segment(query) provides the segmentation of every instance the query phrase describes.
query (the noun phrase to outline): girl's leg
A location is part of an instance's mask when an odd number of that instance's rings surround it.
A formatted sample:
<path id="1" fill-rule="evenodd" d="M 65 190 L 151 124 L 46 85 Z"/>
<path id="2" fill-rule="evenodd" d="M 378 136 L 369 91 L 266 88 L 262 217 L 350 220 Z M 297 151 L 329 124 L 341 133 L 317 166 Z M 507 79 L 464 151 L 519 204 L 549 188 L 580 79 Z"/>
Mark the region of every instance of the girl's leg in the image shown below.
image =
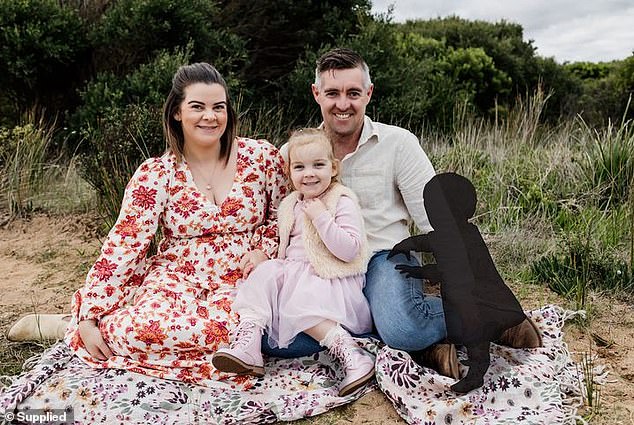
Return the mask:
<path id="1" fill-rule="evenodd" d="M 240 288 L 231 308 L 240 315 L 240 322 L 238 326 L 231 334 L 229 348 L 218 349 L 212 359 L 213 366 L 220 371 L 241 374 L 247 374 L 260 377 L 264 375 L 264 363 L 262 355 L 262 337 L 264 330 L 270 327 L 274 315 L 278 310 L 277 302 L 278 294 L 283 282 L 279 275 L 280 261 L 274 260 L 265 262 L 258 266 Z"/>
<path id="2" fill-rule="evenodd" d="M 374 362 L 371 356 L 357 344 L 348 332 L 335 322 L 328 320 L 324 321 L 304 331 L 308 335 L 319 341 L 320 345 L 327 347 L 330 355 L 341 364 L 345 377 L 341 384 L 339 391 L 339 397 L 347 396 L 371 380 L 374 376 Z"/>
<path id="3" fill-rule="evenodd" d="M 304 333 L 305 333 L 317 341 L 319 341 L 322 346 L 321 341 L 325 338 L 328 333 L 337 326 L 337 323 L 330 320 L 325 320 L 310 328 L 305 330 Z"/>
<path id="4" fill-rule="evenodd" d="M 219 349 L 212 357 L 212 363 L 215 368 L 220 371 L 241 374 L 246 374 L 259 377 L 264 376 L 264 363 L 261 350 L 261 341 L 263 332 L 266 325 L 265 320 L 248 311 L 240 311 L 241 319 L 239 325 L 232 333 L 230 348 Z"/>

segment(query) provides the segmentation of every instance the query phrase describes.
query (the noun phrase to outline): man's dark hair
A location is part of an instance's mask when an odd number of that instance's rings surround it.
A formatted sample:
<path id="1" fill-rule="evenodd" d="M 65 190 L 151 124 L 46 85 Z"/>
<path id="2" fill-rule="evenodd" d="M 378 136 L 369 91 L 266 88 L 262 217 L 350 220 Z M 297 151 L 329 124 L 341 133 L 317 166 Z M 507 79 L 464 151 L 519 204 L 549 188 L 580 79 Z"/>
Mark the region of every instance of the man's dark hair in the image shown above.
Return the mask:
<path id="1" fill-rule="evenodd" d="M 365 86 L 368 87 L 372 85 L 368 66 L 359 53 L 347 48 L 335 48 L 325 53 L 316 61 L 315 78 L 315 85 L 320 86 L 320 77 L 322 73 L 327 71 L 360 68 L 364 71 L 365 76 L 364 81 Z"/>

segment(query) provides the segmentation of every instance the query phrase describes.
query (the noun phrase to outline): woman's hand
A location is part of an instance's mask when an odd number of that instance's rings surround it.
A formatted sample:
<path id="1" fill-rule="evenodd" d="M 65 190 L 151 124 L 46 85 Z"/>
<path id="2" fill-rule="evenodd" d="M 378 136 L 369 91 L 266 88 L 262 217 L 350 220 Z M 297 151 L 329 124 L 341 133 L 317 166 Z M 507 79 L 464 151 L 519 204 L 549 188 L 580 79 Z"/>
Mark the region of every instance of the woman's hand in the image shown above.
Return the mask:
<path id="1" fill-rule="evenodd" d="M 78 325 L 79 333 L 86 349 L 92 357 L 98 360 L 104 361 L 114 355 L 104 340 L 97 324 L 95 320 L 89 319 L 80 321 Z"/>
<path id="2" fill-rule="evenodd" d="M 317 198 L 310 198 L 312 199 L 307 199 L 302 202 L 301 206 L 303 211 L 306 215 L 311 221 L 318 217 L 322 213 L 327 210 L 325 205 L 321 199 Z"/>
<path id="3" fill-rule="evenodd" d="M 262 251 L 258 249 L 255 249 L 244 254 L 241 260 L 239 265 L 242 271 L 243 277 L 244 278 L 248 277 L 252 270 L 258 265 L 262 262 L 268 259 L 268 256 Z"/>

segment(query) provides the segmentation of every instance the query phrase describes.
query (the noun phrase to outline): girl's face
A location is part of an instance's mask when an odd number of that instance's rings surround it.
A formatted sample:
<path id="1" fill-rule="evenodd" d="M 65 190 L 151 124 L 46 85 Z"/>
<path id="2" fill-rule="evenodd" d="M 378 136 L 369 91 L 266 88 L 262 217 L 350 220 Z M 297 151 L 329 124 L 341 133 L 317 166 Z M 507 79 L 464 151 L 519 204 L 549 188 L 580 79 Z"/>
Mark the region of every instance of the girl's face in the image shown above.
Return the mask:
<path id="1" fill-rule="evenodd" d="M 228 115 L 226 94 L 224 88 L 219 84 L 194 83 L 184 89 L 185 96 L 174 118 L 181 122 L 185 145 L 191 148 L 195 146 L 208 147 L 219 142 L 226 129 Z"/>
<path id="2" fill-rule="evenodd" d="M 326 191 L 330 184 L 333 176 L 337 174 L 336 164 L 329 158 L 328 149 L 323 143 L 314 142 L 303 145 L 294 147 L 290 153 L 290 177 L 295 189 L 302 194 L 304 199 L 316 198 Z"/>

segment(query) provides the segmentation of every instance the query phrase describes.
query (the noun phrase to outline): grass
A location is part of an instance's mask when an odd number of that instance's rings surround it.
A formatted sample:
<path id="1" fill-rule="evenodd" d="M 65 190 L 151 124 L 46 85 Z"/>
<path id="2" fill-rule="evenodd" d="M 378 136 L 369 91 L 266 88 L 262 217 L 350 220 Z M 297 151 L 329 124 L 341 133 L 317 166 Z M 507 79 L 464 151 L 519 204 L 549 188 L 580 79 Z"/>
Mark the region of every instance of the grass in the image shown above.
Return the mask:
<path id="1" fill-rule="evenodd" d="M 27 122 L 12 129 L 3 129 L 0 133 L 0 163 L 2 167 L 0 171 L 0 193 L 3 203 L 11 216 L 22 216 L 32 209 L 32 197 L 41 191 L 44 185 L 47 168 L 45 162 L 47 153 L 47 149 L 53 138 L 53 129 L 42 121 L 38 121 L 34 116 L 27 116 Z"/>
<path id="2" fill-rule="evenodd" d="M 79 213 L 87 211 L 94 205 L 96 199 L 94 193 L 79 175 L 74 158 L 66 159 L 58 155 L 57 149 L 53 148 L 53 141 L 56 130 L 54 124 L 48 124 L 33 114 L 25 115 L 24 123 L 12 129 L 0 128 L 0 209 L 4 210 L 11 217 L 27 217 L 31 212 L 40 210 L 52 213 Z"/>
<path id="3" fill-rule="evenodd" d="M 25 361 L 33 356 L 40 354 L 47 348 L 51 345 L 50 344 L 38 343 L 29 343 L 9 342 L 3 336 L 0 342 L 0 378 L 5 377 L 18 375 L 22 370 Z M 6 384 L 6 378 L 4 381 L 0 380 L 0 384 Z"/>
<path id="4" fill-rule="evenodd" d="M 530 98 L 519 102 L 503 121 L 489 121 L 464 115 L 459 118 L 452 134 L 439 135 L 431 133 L 424 135 L 425 147 L 438 171 L 452 171 L 465 175 L 474 183 L 479 199 L 476 215 L 473 221 L 485 235 L 509 240 L 505 235 L 523 235 L 512 242 L 503 244 L 497 252 L 496 261 L 503 275 L 519 279 L 523 283 L 544 284 L 568 298 L 575 309 L 587 308 L 589 288 L 610 291 L 627 298 L 634 295 L 633 265 L 634 255 L 634 154 L 633 122 L 625 121 L 617 125 L 610 123 L 603 129 L 589 128 L 581 118 L 549 126 L 538 122 L 547 97 L 538 91 Z"/>
<path id="5" fill-rule="evenodd" d="M 582 356 L 580 364 L 583 380 L 579 383 L 582 390 L 582 397 L 583 397 L 587 412 L 584 416 L 584 420 L 590 420 L 601 413 L 602 401 L 601 399 L 602 387 L 597 381 L 596 371 L 595 354 L 594 356 L 591 348 L 590 351 L 582 353 Z"/>

